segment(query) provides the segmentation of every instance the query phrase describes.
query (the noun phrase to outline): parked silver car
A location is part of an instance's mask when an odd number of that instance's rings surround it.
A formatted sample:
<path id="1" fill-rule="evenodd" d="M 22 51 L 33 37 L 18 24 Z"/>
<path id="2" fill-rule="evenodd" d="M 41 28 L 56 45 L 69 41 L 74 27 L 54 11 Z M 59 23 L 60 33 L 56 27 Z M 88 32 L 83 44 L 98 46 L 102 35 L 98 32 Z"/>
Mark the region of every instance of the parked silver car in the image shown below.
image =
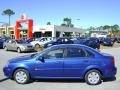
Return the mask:
<path id="1" fill-rule="evenodd" d="M 34 47 L 30 44 L 22 40 L 9 40 L 5 42 L 4 41 L 3 47 L 6 51 L 9 50 L 11 50 L 16 51 L 20 53 L 20 52 L 33 51 L 34 51 Z"/>

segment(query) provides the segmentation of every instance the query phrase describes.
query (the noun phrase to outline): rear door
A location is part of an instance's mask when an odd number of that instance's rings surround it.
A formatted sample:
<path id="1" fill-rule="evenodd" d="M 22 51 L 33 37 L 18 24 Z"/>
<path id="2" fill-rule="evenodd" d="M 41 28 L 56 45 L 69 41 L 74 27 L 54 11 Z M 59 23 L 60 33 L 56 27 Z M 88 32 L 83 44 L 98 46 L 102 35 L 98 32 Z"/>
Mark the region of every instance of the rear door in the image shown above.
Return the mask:
<path id="1" fill-rule="evenodd" d="M 85 50 L 81 48 L 76 48 L 78 47 L 74 48 L 68 48 L 67 51 L 67 56 L 64 60 L 64 76 L 69 78 L 70 77 L 74 78 L 79 77 L 81 77 L 83 73 L 87 66 L 88 67 L 91 63 L 91 59 L 92 61 L 93 57 L 88 57 Z"/>
<path id="2" fill-rule="evenodd" d="M 6 42 L 6 46 L 8 50 L 12 50 L 11 43 L 12 45 L 12 40 L 8 40 L 10 41 Z"/>

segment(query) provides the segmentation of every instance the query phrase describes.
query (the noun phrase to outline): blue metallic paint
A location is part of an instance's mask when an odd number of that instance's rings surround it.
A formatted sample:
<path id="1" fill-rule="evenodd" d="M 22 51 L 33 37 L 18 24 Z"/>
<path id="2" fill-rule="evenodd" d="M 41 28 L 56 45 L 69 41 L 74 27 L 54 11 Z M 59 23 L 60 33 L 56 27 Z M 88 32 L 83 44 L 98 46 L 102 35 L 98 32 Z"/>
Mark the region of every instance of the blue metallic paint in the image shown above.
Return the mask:
<path id="1" fill-rule="evenodd" d="M 6 65 L 3 69 L 4 73 L 7 77 L 12 78 L 12 76 L 15 70 L 19 68 L 23 68 L 29 71 L 31 78 L 82 78 L 80 79 L 84 78 L 85 73 L 90 70 L 92 69 L 96 69 L 100 71 L 101 72 L 103 77 L 105 78 L 110 77 L 114 77 L 117 71 L 116 67 L 112 64 L 112 56 L 109 56 L 111 55 L 101 53 L 93 49 L 83 45 L 76 45 L 70 44 L 72 45 L 56 45 L 49 48 L 42 52 L 35 55 L 35 57 L 31 57 L 31 55 L 25 56 L 20 57 L 9 60 L 8 65 Z M 45 58 L 45 62 L 40 62 L 42 61 L 38 60 L 38 57 L 42 56 L 43 54 L 51 50 L 58 48 L 67 48 L 70 47 L 82 48 L 91 52 L 96 56 L 94 57 L 80 57 L 68 58 L 52 59 L 46 60 Z"/>

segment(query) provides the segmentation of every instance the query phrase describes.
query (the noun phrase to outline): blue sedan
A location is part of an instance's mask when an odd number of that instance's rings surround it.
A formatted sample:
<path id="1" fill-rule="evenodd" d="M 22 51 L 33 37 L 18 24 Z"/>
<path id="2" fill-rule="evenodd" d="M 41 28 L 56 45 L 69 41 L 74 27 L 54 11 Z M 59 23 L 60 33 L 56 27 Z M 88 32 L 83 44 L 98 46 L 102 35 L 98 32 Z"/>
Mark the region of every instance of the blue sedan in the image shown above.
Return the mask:
<path id="1" fill-rule="evenodd" d="M 42 52 L 20 57 L 14 58 L 8 61 L 7 65 L 3 68 L 4 74 L 8 77 L 15 80 L 17 83 L 22 84 L 28 83 L 31 79 L 45 78 L 58 79 L 83 79 L 85 80 L 87 84 L 94 85 L 96 85 L 100 83 L 103 78 L 111 78 L 115 76 L 117 71 L 116 67 L 115 66 L 114 57 L 108 54 L 102 53 L 95 50 L 89 47 L 83 45 L 73 44 L 65 44 L 61 45 L 56 45 L 48 48 L 43 51 Z"/>

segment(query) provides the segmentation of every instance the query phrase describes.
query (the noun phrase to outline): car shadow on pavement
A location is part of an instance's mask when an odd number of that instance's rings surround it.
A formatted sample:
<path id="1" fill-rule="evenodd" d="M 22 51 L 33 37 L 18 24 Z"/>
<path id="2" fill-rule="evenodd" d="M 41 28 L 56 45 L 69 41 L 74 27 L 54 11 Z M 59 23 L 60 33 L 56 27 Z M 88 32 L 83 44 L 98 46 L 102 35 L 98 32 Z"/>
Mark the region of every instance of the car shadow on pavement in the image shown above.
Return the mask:
<path id="1" fill-rule="evenodd" d="M 10 78 L 4 78 L 0 80 L 0 83 L 5 81 L 9 79 Z"/>
<path id="2" fill-rule="evenodd" d="M 34 80 L 34 82 L 45 82 L 58 83 L 84 83 L 85 81 L 84 80 L 76 79 L 37 79 L 39 80 Z"/>
<path id="3" fill-rule="evenodd" d="M 103 80 L 103 82 L 108 82 L 117 80 L 116 79 L 116 77 L 111 77 L 113 78 L 108 78 Z"/>

